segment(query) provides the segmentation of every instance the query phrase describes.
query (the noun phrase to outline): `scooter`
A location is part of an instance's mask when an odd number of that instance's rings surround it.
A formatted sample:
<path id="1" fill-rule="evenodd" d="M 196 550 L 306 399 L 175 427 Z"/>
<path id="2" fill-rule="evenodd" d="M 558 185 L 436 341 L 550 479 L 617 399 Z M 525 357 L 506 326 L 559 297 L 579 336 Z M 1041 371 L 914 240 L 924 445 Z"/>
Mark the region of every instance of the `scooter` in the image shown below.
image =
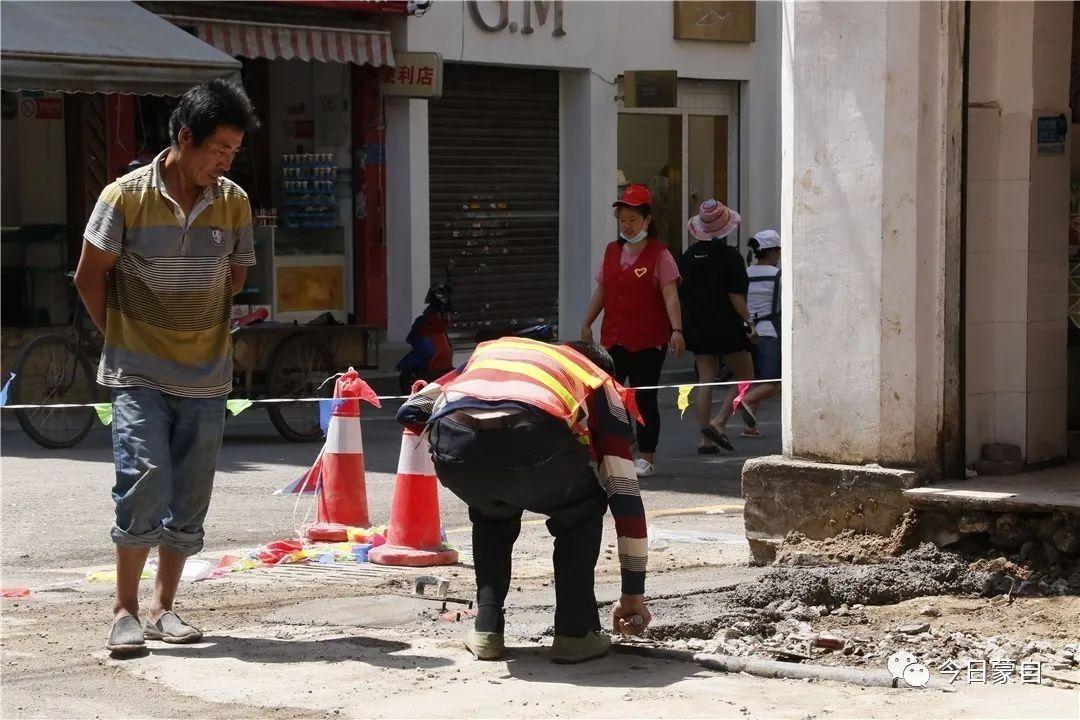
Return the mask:
<path id="1" fill-rule="evenodd" d="M 453 369 L 453 350 L 449 340 L 447 329 L 448 318 L 453 309 L 451 300 L 453 288 L 449 281 L 432 286 L 425 296 L 426 307 L 414 321 L 406 340 L 411 349 L 397 364 L 395 368 L 399 373 L 399 389 L 402 394 L 408 394 L 416 380 L 433 381 Z"/>
<path id="2" fill-rule="evenodd" d="M 406 340 L 411 350 L 398 362 L 395 368 L 399 373 L 399 389 L 402 394 L 408 394 L 416 380 L 434 381 L 453 369 L 453 349 L 448 336 L 448 321 L 453 309 L 451 299 L 453 292 L 453 285 L 448 281 L 431 287 L 425 297 L 426 308 L 414 321 Z M 496 323 L 480 329 L 475 335 L 474 340 L 477 344 L 507 336 L 527 338 L 551 343 L 554 338 L 554 327 L 549 323 L 542 323 L 515 330 L 510 324 Z"/>

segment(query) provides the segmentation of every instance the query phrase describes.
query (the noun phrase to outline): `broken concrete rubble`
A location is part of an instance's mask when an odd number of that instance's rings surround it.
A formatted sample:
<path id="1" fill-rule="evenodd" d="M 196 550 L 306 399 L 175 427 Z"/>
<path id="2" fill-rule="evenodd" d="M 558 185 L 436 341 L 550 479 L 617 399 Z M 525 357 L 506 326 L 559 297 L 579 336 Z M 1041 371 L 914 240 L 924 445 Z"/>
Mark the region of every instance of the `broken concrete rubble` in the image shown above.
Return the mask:
<path id="1" fill-rule="evenodd" d="M 815 567 L 771 567 L 758 577 L 712 599 L 712 617 L 702 622 L 700 606 L 655 607 L 656 618 L 672 617 L 670 623 L 660 619 L 649 635 L 667 647 L 733 656 L 753 656 L 795 662 L 881 666 L 896 650 L 908 650 L 933 669 L 948 660 L 1042 660 L 1046 668 L 1061 671 L 1052 681 L 1067 687 L 1078 668 L 1076 621 L 1046 623 L 1047 633 L 1072 629 L 1058 638 L 1016 636 L 1032 629 L 1012 626 L 1007 620 L 984 628 L 994 634 L 984 635 L 977 631 L 956 632 L 956 616 L 943 609 L 954 603 L 952 597 L 963 596 L 1006 617 L 1013 612 L 1011 602 L 1025 582 L 1041 595 L 1075 594 L 1062 578 L 1053 586 L 1023 580 L 1028 570 L 1001 556 L 970 563 L 962 556 L 927 543 L 902 555 L 875 564 Z M 884 625 L 879 618 L 893 606 L 906 608 L 906 616 Z M 906 604 L 928 595 L 936 597 L 932 604 Z"/>

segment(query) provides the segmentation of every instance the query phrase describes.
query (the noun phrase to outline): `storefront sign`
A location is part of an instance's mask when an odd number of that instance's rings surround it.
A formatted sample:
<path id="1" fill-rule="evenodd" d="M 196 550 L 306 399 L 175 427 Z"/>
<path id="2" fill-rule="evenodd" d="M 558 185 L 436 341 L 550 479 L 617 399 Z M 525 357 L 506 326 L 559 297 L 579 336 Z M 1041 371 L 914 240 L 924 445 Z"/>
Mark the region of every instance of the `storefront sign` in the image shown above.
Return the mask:
<path id="1" fill-rule="evenodd" d="M 22 116 L 30 119 L 49 120 L 59 120 L 63 119 L 63 102 L 61 98 L 29 98 L 22 101 L 20 109 Z"/>
<path id="2" fill-rule="evenodd" d="M 1052 154 L 1064 154 L 1069 123 L 1066 115 L 1062 114 L 1057 116 L 1040 116 L 1037 120 L 1037 151 L 1039 155 Z"/>
<path id="3" fill-rule="evenodd" d="M 508 30 L 511 34 L 519 31 L 524 35 L 535 33 L 532 14 L 534 9 L 536 13 L 536 24 L 541 27 L 546 24 L 550 15 L 554 14 L 552 36 L 561 37 L 566 35 L 563 25 L 564 19 L 564 3 L 560 0 L 523 0 L 519 3 L 523 8 L 523 22 L 520 26 L 516 20 L 511 20 L 511 0 L 500 0 L 486 5 L 495 5 L 498 10 L 498 19 L 493 23 L 482 13 L 479 0 L 468 0 L 467 5 L 469 14 L 476 26 L 482 30 L 493 33 Z M 495 15 L 489 11 L 488 15 Z"/>
<path id="4" fill-rule="evenodd" d="M 410 52 L 395 52 L 396 68 L 386 68 L 382 86 L 384 95 L 420 98 L 439 98 L 442 94 L 443 73 L 441 56 L 436 53 Z"/>
<path id="5" fill-rule="evenodd" d="M 679 39 L 688 39 L 740 43 L 755 42 L 756 17 L 755 4 L 753 0 L 742 1 L 706 2 L 674 0 L 675 37 Z"/>
<path id="6" fill-rule="evenodd" d="M 672 108 L 678 106 L 677 89 L 677 70 L 629 70 L 624 73 L 623 80 L 623 107 L 628 108 Z"/>

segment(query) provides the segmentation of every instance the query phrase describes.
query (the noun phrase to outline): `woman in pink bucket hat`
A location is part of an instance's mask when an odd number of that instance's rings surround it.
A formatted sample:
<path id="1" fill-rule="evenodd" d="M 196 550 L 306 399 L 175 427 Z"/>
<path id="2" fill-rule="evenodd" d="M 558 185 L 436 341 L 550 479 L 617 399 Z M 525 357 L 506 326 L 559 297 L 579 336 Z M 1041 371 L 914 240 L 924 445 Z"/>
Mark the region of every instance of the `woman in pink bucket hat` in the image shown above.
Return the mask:
<path id="1" fill-rule="evenodd" d="M 683 279 L 679 289 L 687 349 L 693 352 L 700 383 L 716 382 L 721 359 L 738 381 L 753 380 L 754 374 L 751 347 L 756 338 L 747 305 L 748 279 L 746 267 L 737 249 L 729 245 L 725 238 L 739 226 L 741 219 L 738 213 L 713 198 L 700 204 L 699 213 L 687 222 L 688 231 L 695 240 L 680 258 L 679 269 Z M 719 411 L 710 419 L 712 388 L 702 386 L 697 394 L 697 415 L 701 434 L 698 452 L 705 454 L 734 449 L 726 434 L 726 423 L 732 413 L 737 387 L 731 386 Z M 756 425 L 754 419 L 743 414 L 748 425 Z"/>
<path id="2" fill-rule="evenodd" d="M 715 199 L 708 199 L 700 205 L 698 214 L 688 220 L 687 226 L 690 233 L 697 241 L 710 241 L 714 239 L 724 239 L 742 223 L 740 215 Z"/>

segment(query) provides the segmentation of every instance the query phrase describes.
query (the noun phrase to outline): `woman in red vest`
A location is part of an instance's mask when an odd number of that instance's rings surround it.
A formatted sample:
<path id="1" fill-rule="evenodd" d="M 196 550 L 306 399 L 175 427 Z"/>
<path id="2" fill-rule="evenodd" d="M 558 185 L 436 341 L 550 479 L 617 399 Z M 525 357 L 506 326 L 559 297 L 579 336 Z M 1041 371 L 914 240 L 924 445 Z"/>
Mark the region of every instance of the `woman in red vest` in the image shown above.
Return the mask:
<path id="1" fill-rule="evenodd" d="M 679 358 L 685 350 L 677 283 L 680 277 L 677 264 L 666 246 L 657 239 L 651 216 L 652 195 L 645 185 L 631 184 L 614 205 L 619 227 L 619 238 L 607 246 L 602 267 L 596 277 L 598 284 L 586 313 L 582 330 L 582 340 L 592 343 L 592 324 L 603 309 L 601 342 L 614 359 L 616 381 L 632 387 L 659 385 L 660 373 L 668 348 Z M 656 389 L 636 392 L 637 401 L 643 421 L 636 428 L 639 456 L 634 465 L 639 478 L 655 474 L 654 457 L 659 437 L 660 421 Z"/>

